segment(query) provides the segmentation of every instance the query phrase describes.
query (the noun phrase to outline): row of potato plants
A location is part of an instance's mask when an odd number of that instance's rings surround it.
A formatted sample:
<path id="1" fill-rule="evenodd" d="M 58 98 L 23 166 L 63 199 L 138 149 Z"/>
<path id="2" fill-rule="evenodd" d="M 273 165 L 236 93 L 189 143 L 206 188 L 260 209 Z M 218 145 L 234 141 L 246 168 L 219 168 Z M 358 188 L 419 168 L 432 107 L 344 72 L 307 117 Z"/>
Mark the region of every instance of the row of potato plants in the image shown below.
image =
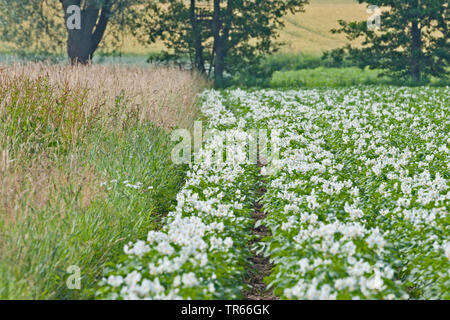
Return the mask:
<path id="1" fill-rule="evenodd" d="M 124 247 L 125 254 L 117 261 L 110 264 L 96 294 L 97 299 L 230 299 L 241 298 L 244 287 L 243 280 L 249 255 L 248 244 L 251 238 L 252 221 L 251 216 L 252 207 L 255 200 L 255 185 L 258 171 L 252 166 L 234 161 L 217 161 L 216 152 L 222 145 L 225 137 L 237 141 L 248 139 L 247 135 L 233 129 L 236 125 L 236 117 L 222 105 L 217 103 L 220 93 L 213 91 L 206 91 L 203 96 L 202 112 L 209 120 L 209 128 L 213 132 L 199 151 L 197 161 L 190 165 L 185 185 L 177 196 L 177 206 L 167 217 L 160 231 L 150 231 L 146 240 L 139 240 Z"/>
<path id="2" fill-rule="evenodd" d="M 270 257 L 274 266 L 271 276 L 266 280 L 276 295 L 286 299 L 404 299 L 409 298 L 450 299 L 450 289 L 449 144 L 449 88 L 408 88 L 364 87 L 332 90 L 316 90 L 284 91 L 266 90 L 247 92 L 238 89 L 225 93 L 226 101 L 242 118 L 258 127 L 281 131 L 279 146 L 281 153 L 272 160 L 272 169 L 267 172 L 267 191 L 262 202 L 268 215 L 264 223 L 272 233 L 257 248 Z"/>
<path id="3" fill-rule="evenodd" d="M 141 299 L 210 299 L 215 298 L 230 299 L 242 297 L 242 282 L 250 253 L 248 249 L 252 225 L 250 214 L 256 196 L 257 166 L 251 163 L 217 161 L 217 152 L 228 138 L 245 143 L 255 138 L 248 129 L 263 129 L 279 137 L 269 143 L 270 155 L 261 163 L 268 163 L 262 169 L 267 191 L 262 200 L 267 216 L 262 222 L 271 232 L 255 248 L 270 258 L 273 265 L 272 273 L 265 281 L 278 297 L 285 299 L 365 299 L 450 298 L 450 286 L 449 147 L 449 88 L 419 88 L 357 87 L 333 90 L 259 91 L 230 90 L 221 92 L 210 90 L 205 92 L 202 110 L 214 130 L 200 152 L 202 161 L 191 166 L 185 186 L 178 196 L 178 206 L 169 216 L 162 231 L 150 231 L 147 241 L 138 241 L 125 247 L 125 256 L 109 268 L 98 292 L 98 298 Z M 248 150 L 235 148 L 236 160 Z"/>

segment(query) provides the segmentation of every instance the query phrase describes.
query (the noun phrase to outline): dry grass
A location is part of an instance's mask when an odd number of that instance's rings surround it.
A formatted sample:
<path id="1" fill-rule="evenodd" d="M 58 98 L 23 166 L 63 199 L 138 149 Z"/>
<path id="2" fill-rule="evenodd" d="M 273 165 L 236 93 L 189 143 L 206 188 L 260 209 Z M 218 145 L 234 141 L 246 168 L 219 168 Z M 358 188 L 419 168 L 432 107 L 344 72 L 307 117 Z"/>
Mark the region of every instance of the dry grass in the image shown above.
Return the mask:
<path id="1" fill-rule="evenodd" d="M 43 209 L 51 203 L 53 207 L 58 209 L 54 214 L 64 215 L 67 204 L 65 200 L 56 196 L 60 190 L 70 186 L 78 195 L 78 201 L 81 208 L 88 207 L 94 199 L 102 197 L 103 190 L 99 187 L 101 181 L 100 176 L 91 166 L 85 167 L 81 161 L 75 157 L 68 168 L 62 167 L 58 165 L 56 159 L 49 159 L 48 154 L 36 154 L 31 161 L 24 159 L 28 155 L 25 153 L 16 153 L 16 159 L 7 159 L 8 150 L 2 150 L 0 153 L 4 158 L 0 167 L 0 219 L 3 219 L 5 224 L 14 222 L 25 219 L 35 212 Z"/>
<path id="2" fill-rule="evenodd" d="M 61 90 L 78 91 L 80 96 L 86 95 L 83 112 L 93 111 L 100 107 L 102 113 L 117 112 L 117 99 L 127 98 L 127 110 L 121 110 L 120 119 L 137 114 L 140 121 L 148 121 L 165 128 L 172 128 L 176 126 L 189 127 L 197 115 L 196 100 L 196 94 L 207 84 L 204 80 L 188 72 L 167 68 L 149 68 L 118 66 L 100 66 L 96 65 L 75 67 L 40 64 L 17 65 L 0 67 L 0 82 L 7 82 L 19 78 L 38 79 L 44 77 L 48 80 L 49 84 Z"/>
<path id="3" fill-rule="evenodd" d="M 190 73 L 172 69 L 158 68 L 143 68 L 95 66 L 77 67 L 37 64 L 23 65 L 19 64 L 12 66 L 2 66 L 0 73 L 0 119 L 4 124 L 0 137 L 0 204 L 4 215 L 11 217 L 17 215 L 18 200 L 28 199 L 25 209 L 30 205 L 36 209 L 46 205 L 54 191 L 54 187 L 71 183 L 78 187 L 82 202 L 87 205 L 92 194 L 98 194 L 97 190 L 89 190 L 96 179 L 92 169 L 86 168 L 74 158 L 69 169 L 56 167 L 57 155 L 53 153 L 56 146 L 72 150 L 97 121 L 103 127 L 118 131 L 136 122 L 150 122 L 166 129 L 177 127 L 190 128 L 197 115 L 196 95 L 206 83 Z"/>

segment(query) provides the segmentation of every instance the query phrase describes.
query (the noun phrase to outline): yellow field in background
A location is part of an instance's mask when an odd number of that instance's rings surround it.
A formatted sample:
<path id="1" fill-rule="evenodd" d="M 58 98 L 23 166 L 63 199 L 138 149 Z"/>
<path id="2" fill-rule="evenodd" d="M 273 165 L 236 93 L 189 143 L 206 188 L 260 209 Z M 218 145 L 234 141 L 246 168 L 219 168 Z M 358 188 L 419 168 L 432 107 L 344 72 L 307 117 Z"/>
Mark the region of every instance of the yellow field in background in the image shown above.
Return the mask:
<path id="1" fill-rule="evenodd" d="M 324 51 L 336 48 L 341 47 L 347 43 L 345 35 L 337 34 L 332 34 L 330 30 L 339 26 L 338 20 L 359 21 L 365 20 L 370 16 L 366 11 L 366 5 L 361 5 L 352 0 L 311 0 L 309 5 L 305 6 L 305 12 L 286 16 L 285 21 L 285 27 L 280 33 L 280 41 L 286 44 L 282 48 L 282 52 L 297 53 L 301 52 L 306 53 L 319 54 Z M 131 38 L 129 38 L 124 41 L 122 48 L 124 54 L 145 54 L 150 51 L 159 51 L 165 48 L 162 43 L 156 43 L 146 48 Z"/>
<path id="2" fill-rule="evenodd" d="M 341 47 L 347 43 L 345 35 L 339 34 L 332 34 L 329 30 L 339 27 L 338 20 L 355 21 L 361 21 L 365 20 L 370 16 L 366 12 L 366 5 L 361 5 L 352 1 L 338 0 L 333 1 L 331 0 L 326 1 L 312 0 L 310 4 L 305 7 L 305 12 L 294 15 L 289 15 L 285 18 L 286 26 L 280 33 L 280 40 L 286 43 L 281 51 L 293 53 L 299 52 L 314 53 L 320 53 L 324 51 Z"/>

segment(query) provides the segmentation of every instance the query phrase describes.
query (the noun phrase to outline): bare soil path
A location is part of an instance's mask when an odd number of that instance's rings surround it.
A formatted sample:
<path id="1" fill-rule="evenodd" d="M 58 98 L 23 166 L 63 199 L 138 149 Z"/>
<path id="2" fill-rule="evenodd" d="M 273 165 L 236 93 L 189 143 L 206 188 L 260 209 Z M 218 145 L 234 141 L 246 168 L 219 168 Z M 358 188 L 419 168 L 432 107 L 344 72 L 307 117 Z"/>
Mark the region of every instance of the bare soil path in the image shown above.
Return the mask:
<path id="1" fill-rule="evenodd" d="M 276 300 L 277 298 L 273 295 L 271 290 L 268 290 L 263 278 L 269 276 L 272 268 L 269 258 L 264 257 L 262 254 L 255 253 L 251 259 L 250 270 L 248 275 L 244 282 L 249 286 L 248 290 L 244 291 L 244 296 L 246 300 Z M 253 229 L 253 234 L 257 238 L 250 244 L 251 248 L 259 241 L 268 235 L 269 231 L 265 226 L 258 226 Z M 263 205 L 259 202 L 255 203 L 255 204 L 252 216 L 256 223 L 256 222 L 265 218 L 266 214 L 263 210 Z M 262 186 L 258 191 L 258 195 L 262 196 L 267 190 Z"/>

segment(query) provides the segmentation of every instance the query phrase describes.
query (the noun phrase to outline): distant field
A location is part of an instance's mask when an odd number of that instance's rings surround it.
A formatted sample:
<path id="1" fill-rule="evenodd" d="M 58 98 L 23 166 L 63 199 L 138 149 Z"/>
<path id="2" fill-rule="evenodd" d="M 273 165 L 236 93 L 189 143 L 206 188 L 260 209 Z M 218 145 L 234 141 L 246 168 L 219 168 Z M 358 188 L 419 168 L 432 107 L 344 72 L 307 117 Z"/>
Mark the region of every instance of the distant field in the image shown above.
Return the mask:
<path id="1" fill-rule="evenodd" d="M 333 35 L 330 30 L 339 26 L 338 20 L 366 20 L 369 16 L 366 12 L 366 5 L 361 5 L 352 0 L 311 0 L 310 4 L 305 7 L 305 12 L 294 15 L 289 15 L 285 18 L 286 22 L 286 26 L 280 33 L 280 40 L 286 43 L 283 49 L 284 52 L 297 53 L 297 52 L 310 53 L 320 53 L 324 51 L 340 47 L 346 43 L 346 39 L 344 35 Z"/>

